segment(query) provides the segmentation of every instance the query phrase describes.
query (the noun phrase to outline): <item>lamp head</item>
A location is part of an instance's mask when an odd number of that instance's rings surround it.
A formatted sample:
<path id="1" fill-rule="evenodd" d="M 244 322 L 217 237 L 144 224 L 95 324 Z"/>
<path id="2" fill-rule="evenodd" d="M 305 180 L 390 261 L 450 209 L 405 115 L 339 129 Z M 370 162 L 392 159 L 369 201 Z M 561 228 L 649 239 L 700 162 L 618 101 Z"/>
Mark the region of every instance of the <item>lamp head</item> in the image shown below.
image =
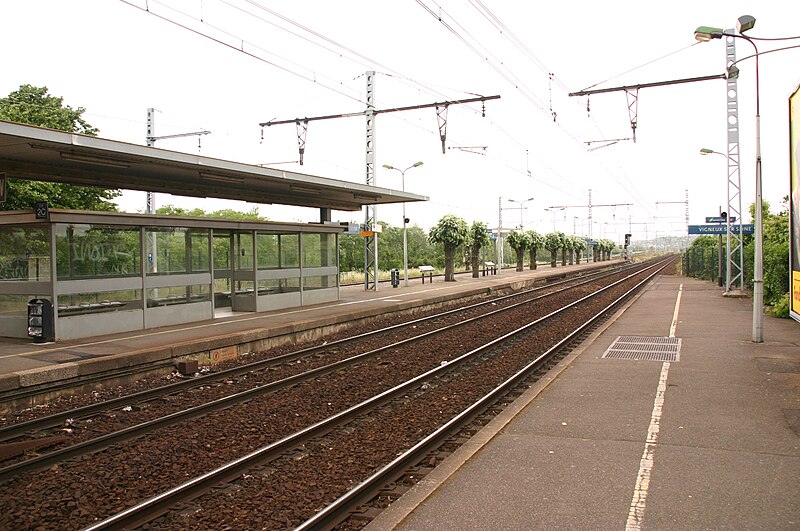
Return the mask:
<path id="1" fill-rule="evenodd" d="M 392 166 L 387 164 L 385 164 L 384 163 L 383 168 L 392 170 L 393 169 L 397 169 Z"/>
<path id="2" fill-rule="evenodd" d="M 419 167 L 423 165 L 424 163 L 422 161 L 418 161 L 411 166 L 414 167 Z"/>
<path id="3" fill-rule="evenodd" d="M 701 148 L 700 150 L 700 154 L 702 155 L 706 155 L 714 153 L 714 151 L 710 149 L 706 148 Z"/>
<path id="4" fill-rule="evenodd" d="M 722 37 L 724 30 L 720 28 L 705 26 L 699 26 L 695 31 L 695 39 L 700 42 L 705 42 L 709 41 L 713 39 L 718 39 Z"/>
<path id="5" fill-rule="evenodd" d="M 738 18 L 736 28 L 739 33 L 742 34 L 754 27 L 756 20 L 753 16 L 748 15 L 744 15 Z"/>

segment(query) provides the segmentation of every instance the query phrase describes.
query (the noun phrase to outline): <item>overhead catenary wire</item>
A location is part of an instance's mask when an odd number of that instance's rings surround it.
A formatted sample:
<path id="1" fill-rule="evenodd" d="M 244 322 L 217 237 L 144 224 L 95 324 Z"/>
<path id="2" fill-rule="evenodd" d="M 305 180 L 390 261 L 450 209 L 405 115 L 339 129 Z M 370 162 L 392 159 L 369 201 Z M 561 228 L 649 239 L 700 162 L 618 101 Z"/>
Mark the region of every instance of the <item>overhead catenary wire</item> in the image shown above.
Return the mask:
<path id="1" fill-rule="evenodd" d="M 308 42 L 316 44 L 315 39 L 321 40 L 328 44 L 319 45 L 329 53 L 336 53 L 337 48 L 341 48 L 346 53 L 343 55 L 361 57 L 362 61 L 356 61 L 356 64 L 364 64 L 363 61 L 374 62 L 387 70 L 387 72 L 394 72 L 394 70 L 363 54 L 352 48 L 346 46 L 334 39 L 332 39 L 325 35 L 278 13 L 273 10 L 266 9 L 250 0 L 245 1 L 258 9 L 277 17 L 289 24 L 301 30 L 301 32 L 307 32 L 315 38 L 311 39 L 302 36 L 300 32 L 296 31 L 290 32 L 297 37 L 303 38 Z M 528 151 L 532 152 L 537 159 L 541 162 L 540 166 L 543 166 L 547 171 L 551 171 L 555 175 L 561 174 L 550 165 L 543 162 L 544 161 L 536 156 L 537 150 L 535 149 L 531 150 L 528 142 L 519 139 L 500 124 L 496 119 L 491 121 L 491 125 L 508 138 L 512 139 L 513 142 L 520 146 L 521 152 Z M 341 93 L 343 85 L 329 82 L 323 82 L 317 78 L 297 72 L 298 76 L 322 88 L 329 89 L 333 87 L 337 92 Z M 424 91 L 440 92 L 432 89 L 431 85 L 421 82 L 400 74 L 390 74 L 414 84 L 420 87 Z M 525 98 L 541 111 L 545 111 L 543 115 L 549 117 L 550 113 L 540 102 L 541 98 L 537 95 L 534 100 L 529 95 Z M 487 10 L 489 14 L 495 21 L 495 27 L 501 28 L 505 28 L 504 31 L 518 41 L 520 40 L 511 32 L 507 28 L 497 16 Z M 509 162 L 505 160 L 502 162 L 509 167 L 513 167 L 515 171 L 521 175 L 527 175 L 527 168 L 520 169 L 521 165 Z M 577 143 L 581 143 L 577 136 L 566 127 L 562 127 L 559 123 L 559 129 L 567 136 Z M 501 70 L 497 72 L 508 82 L 513 83 L 515 79 L 513 72 L 507 75 Z M 416 127 L 418 127 L 435 136 L 436 132 L 431 129 L 422 127 L 418 124 L 412 124 Z M 352 100 L 357 101 L 363 104 L 363 97 L 352 96 L 352 91 L 348 94 Z M 254 16 L 261 21 L 266 21 L 265 17 L 246 11 L 249 16 Z M 269 60 L 258 57 L 256 59 L 262 60 L 267 64 L 282 67 Z M 203 18 L 202 23 L 208 25 L 209 28 L 217 28 L 208 22 L 208 18 Z M 241 9 L 233 5 L 229 0 L 219 0 L 224 4 Z M 221 44 L 232 47 L 238 51 L 243 51 L 239 47 L 235 47 L 223 41 Z M 462 29 L 458 24 L 454 23 L 454 31 L 458 32 Z M 465 30 L 466 39 L 472 38 L 472 34 Z M 531 60 L 536 64 L 537 58 L 531 53 Z M 289 31 L 286 27 L 281 27 L 282 31 Z M 477 47 L 473 53 L 481 53 Z M 198 32 L 190 27 L 186 29 L 196 32 Z M 126 3 L 130 4 L 130 1 L 122 0 Z M 558 79 L 554 75 L 554 82 Z M 478 5 L 485 7 L 481 2 Z M 285 57 L 280 59 L 286 61 Z M 459 141 L 453 137 L 455 142 Z M 178 23 L 179 26 L 186 26 Z M 403 118 L 394 118 L 398 120 Z M 215 37 L 209 36 L 213 39 Z M 565 176 L 559 175 L 563 178 Z"/>
<path id="2" fill-rule="evenodd" d="M 135 4 L 129 0 L 120 0 L 121 2 L 148 13 L 155 17 L 193 33 L 241 53 L 292 75 L 313 83 L 322 86 L 347 98 L 361 103 L 365 103 L 359 98 L 345 92 L 336 87 L 327 85 L 318 81 L 315 77 L 306 75 L 267 59 L 255 53 L 245 50 L 244 45 L 246 41 L 239 39 L 239 46 L 226 42 L 220 39 L 160 14 L 153 11 L 148 7 L 150 3 L 159 4 L 166 9 L 174 11 L 201 24 L 214 29 L 238 40 L 238 38 L 224 30 L 217 28 L 186 13 L 173 8 L 155 0 L 148 0 L 148 6 L 143 8 Z M 267 53 L 271 53 L 256 45 L 248 42 L 247 44 L 252 46 L 256 49 Z"/>
<path id="3" fill-rule="evenodd" d="M 306 75 L 298 73 L 267 60 L 255 54 L 249 54 L 242 46 L 238 47 L 233 46 L 212 36 L 206 34 L 179 22 L 175 21 L 156 13 L 149 9 L 149 3 L 146 11 L 190 31 L 197 33 L 236 50 L 252 56 L 269 64 L 283 69 L 295 74 L 304 79 L 324 88 L 331 89 L 338 93 L 342 93 L 340 90 L 333 88 L 329 85 L 321 82 Z M 305 26 L 294 21 L 288 17 L 283 16 L 272 10 L 264 8 L 264 11 L 274 14 L 283 20 L 311 33 L 316 36 L 336 46 L 343 46 L 335 40 L 326 37 L 320 33 L 310 29 Z M 217 28 L 211 24 L 205 19 L 201 20 L 197 18 L 165 5 L 165 8 L 170 9 L 183 16 L 185 16 L 203 24 L 210 28 L 213 28 L 230 36 L 240 42 L 244 43 L 246 41 L 237 36 L 232 35 L 230 32 Z M 372 60 L 350 48 L 342 47 L 347 51 L 368 60 Z M 142 8 L 133 4 L 127 0 L 120 0 L 141 10 Z M 363 98 L 349 96 L 353 99 L 362 103 Z M 232 4 L 225 0 L 219 0 L 228 5 Z M 248 2 L 260 8 L 263 7 L 253 3 L 248 0 Z M 414 82 L 423 87 L 427 85 L 418 82 Z M 164 5 L 154 0 L 153 4 Z M 256 17 L 260 20 L 263 20 L 263 17 Z M 253 16 L 252 13 L 244 12 L 247 14 Z M 251 45 L 258 49 L 262 49 L 254 45 Z M 537 108 L 542 108 L 541 105 L 537 105 Z M 297 35 L 296 31 L 291 33 Z M 328 47 L 326 50 L 331 51 Z M 406 77 L 404 79 L 411 79 Z"/>

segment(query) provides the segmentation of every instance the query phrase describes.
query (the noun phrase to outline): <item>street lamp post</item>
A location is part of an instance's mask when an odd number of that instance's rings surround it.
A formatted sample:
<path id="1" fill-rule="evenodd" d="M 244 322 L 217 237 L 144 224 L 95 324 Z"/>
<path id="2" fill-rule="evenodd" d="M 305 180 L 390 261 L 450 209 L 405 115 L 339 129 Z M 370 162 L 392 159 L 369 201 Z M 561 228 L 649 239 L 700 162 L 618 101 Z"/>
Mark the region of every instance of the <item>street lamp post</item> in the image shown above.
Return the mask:
<path id="1" fill-rule="evenodd" d="M 524 227 L 523 222 L 523 215 L 524 205 L 529 202 L 534 200 L 534 198 L 532 197 L 525 200 L 520 201 L 513 199 L 508 199 L 509 203 L 510 202 L 518 203 L 520 206 L 518 207 L 520 211 L 520 230 L 523 230 Z"/>
<path id="2" fill-rule="evenodd" d="M 740 34 L 726 33 L 723 29 L 704 26 L 698 27 L 694 34 L 697 41 L 704 42 L 724 36 L 743 39 L 749 42 L 755 49 L 756 114 L 755 118 L 756 136 L 756 171 L 755 224 L 755 248 L 753 286 L 753 316 L 752 341 L 758 343 L 763 342 L 763 271 L 762 180 L 762 166 L 760 140 L 760 103 L 759 80 L 759 53 L 756 45 L 751 38 L 742 34 L 755 26 L 755 18 L 745 14 L 737 19 L 737 30 Z M 737 77 L 740 70 L 732 63 L 728 68 L 728 77 Z"/>
<path id="3" fill-rule="evenodd" d="M 406 217 L 405 202 L 403 202 L 402 205 L 403 227 L 403 255 L 404 277 L 404 286 L 408 288 L 408 263 L 407 228 L 408 218 Z M 406 171 L 413 168 L 422 166 L 423 162 L 419 161 L 403 170 L 401 170 L 390 165 L 384 164 L 383 166 L 385 169 L 397 171 L 401 173 L 401 188 L 404 193 L 404 175 Z"/>
<path id="4" fill-rule="evenodd" d="M 543 210 L 548 211 L 552 211 L 553 213 L 553 230 L 555 233 L 556 229 L 556 212 L 565 210 L 565 207 L 561 207 L 557 208 L 546 208 Z"/>

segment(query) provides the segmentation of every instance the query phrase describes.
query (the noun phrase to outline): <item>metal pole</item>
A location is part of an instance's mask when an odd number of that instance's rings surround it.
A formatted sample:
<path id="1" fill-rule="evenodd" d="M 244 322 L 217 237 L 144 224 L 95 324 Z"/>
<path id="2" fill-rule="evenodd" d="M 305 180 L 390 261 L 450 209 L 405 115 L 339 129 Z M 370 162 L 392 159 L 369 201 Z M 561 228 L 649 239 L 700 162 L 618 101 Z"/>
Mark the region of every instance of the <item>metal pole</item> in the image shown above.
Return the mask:
<path id="1" fill-rule="evenodd" d="M 738 280 L 738 286 L 740 290 L 744 288 L 743 250 L 743 239 L 742 228 L 743 218 L 741 188 L 740 155 L 738 103 L 738 82 L 736 77 L 729 77 L 726 82 L 727 120 L 727 151 L 726 155 L 728 169 L 727 192 L 727 210 L 728 216 L 726 222 L 726 287 L 725 292 L 729 293 Z M 736 38 L 726 38 L 726 65 L 733 64 L 736 60 Z M 739 231 L 737 235 L 732 234 L 731 216 L 739 218 Z M 734 34 L 735 29 L 728 29 L 725 33 Z"/>
<path id="2" fill-rule="evenodd" d="M 718 286 L 723 286 L 723 259 L 722 261 L 723 249 L 722 237 L 721 233 L 718 237 Z M 722 213 L 722 209 L 720 205 L 719 211 L 721 217 Z"/>
<path id="3" fill-rule="evenodd" d="M 403 252 L 404 286 L 408 287 L 408 261 L 407 238 L 407 228 L 406 205 L 404 201 L 402 204 L 403 228 Z M 382 165 L 385 169 L 397 171 L 401 173 L 401 185 L 403 192 L 405 191 L 404 178 L 405 172 L 409 170 L 423 165 L 423 162 L 419 161 L 408 167 L 403 170 L 399 169 L 387 164 Z"/>
<path id="4" fill-rule="evenodd" d="M 378 291 L 379 281 L 378 236 L 374 229 L 378 222 L 377 204 L 366 204 L 364 208 L 365 216 L 364 228 L 370 235 L 365 237 L 364 255 L 365 259 L 364 285 L 365 291 Z M 368 71 L 366 75 L 367 87 L 366 98 L 367 108 L 364 114 L 366 118 L 366 165 L 366 184 L 376 186 L 375 159 L 376 121 L 374 102 L 375 80 L 375 71 Z"/>
<path id="5" fill-rule="evenodd" d="M 404 201 L 402 205 L 403 227 L 403 254 L 404 276 L 404 286 L 407 287 L 409 286 L 408 279 L 408 261 L 407 238 L 407 234 L 406 209 L 405 211 L 406 204 Z M 401 172 L 401 181 L 402 191 L 405 192 L 404 185 L 404 176 L 405 170 Z"/>
<path id="6" fill-rule="evenodd" d="M 760 140 L 760 105 L 759 82 L 759 62 L 758 51 L 754 42 L 750 41 L 756 50 L 756 116 L 755 120 L 756 128 L 756 190 L 755 213 L 755 253 L 753 297 L 753 328 L 752 341 L 758 343 L 763 342 L 763 234 L 762 219 L 763 215 L 762 192 L 762 166 Z"/>
<path id="7" fill-rule="evenodd" d="M 498 250 L 497 256 L 498 270 L 502 271 L 504 260 L 504 244 L 502 236 L 502 197 L 499 197 L 498 206 L 499 210 L 498 225 L 498 232 L 497 236 L 496 243 Z"/>
<path id="8" fill-rule="evenodd" d="M 756 44 L 748 37 L 744 35 L 739 36 L 748 41 L 755 49 L 756 107 L 755 125 L 756 129 L 756 186 L 755 209 L 755 241 L 753 287 L 753 314 L 752 341 L 758 343 L 763 342 L 763 225 L 762 178 L 762 167 L 760 137 L 760 98 L 759 75 L 759 54 Z"/>

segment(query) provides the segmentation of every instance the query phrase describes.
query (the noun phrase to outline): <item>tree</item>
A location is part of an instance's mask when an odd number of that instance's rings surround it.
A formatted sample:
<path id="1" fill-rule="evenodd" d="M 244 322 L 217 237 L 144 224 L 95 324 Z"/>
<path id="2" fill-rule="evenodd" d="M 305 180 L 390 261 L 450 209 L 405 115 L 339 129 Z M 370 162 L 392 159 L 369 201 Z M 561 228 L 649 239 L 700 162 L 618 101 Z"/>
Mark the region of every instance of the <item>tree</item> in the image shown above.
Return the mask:
<path id="1" fill-rule="evenodd" d="M 525 250 L 530 247 L 530 240 L 527 234 L 523 232 L 519 232 L 512 230 L 507 237 L 508 244 L 515 250 L 517 260 L 516 269 L 518 271 L 523 271 L 524 267 L 524 258 Z"/>
<path id="2" fill-rule="evenodd" d="M 5 98 L 0 98 L 0 119 L 10 121 L 93 136 L 97 135 L 97 129 L 88 124 L 82 117 L 85 110 L 82 106 L 75 109 L 63 105 L 63 98 L 49 95 L 47 87 L 35 87 L 31 85 L 21 85 L 19 89 Z M 112 190 L 93 187 L 85 187 L 59 183 L 27 180 L 14 178 L 7 181 L 7 201 L 0 205 L 1 210 L 25 210 L 33 208 L 35 202 L 47 201 L 50 207 L 81 210 L 116 211 L 118 207 L 110 200 L 122 194 L 119 190 Z"/>
<path id="3" fill-rule="evenodd" d="M 420 265 L 435 265 L 438 267 L 444 267 L 444 255 L 438 248 L 430 243 L 424 230 L 419 225 L 407 226 L 408 256 L 411 267 L 417 267 Z"/>
<path id="4" fill-rule="evenodd" d="M 586 241 L 583 237 L 573 236 L 573 248 L 575 252 L 576 263 L 580 265 L 581 254 L 587 247 Z"/>
<path id="5" fill-rule="evenodd" d="M 403 267 L 403 246 L 402 227 L 394 227 L 385 222 L 381 221 L 382 232 L 379 234 L 380 256 L 380 268 L 384 270 L 390 270 L 396 268 L 402 271 Z M 362 244 L 362 256 L 364 250 Z"/>
<path id="6" fill-rule="evenodd" d="M 490 241 L 486 223 L 478 221 L 474 221 L 469 230 L 469 235 L 468 240 L 471 252 L 472 278 L 479 278 L 479 255 L 481 248 L 489 245 Z"/>
<path id="7" fill-rule="evenodd" d="M 266 221 L 267 218 L 260 216 L 258 212 L 258 207 L 254 206 L 247 212 L 243 212 L 231 209 L 222 209 L 208 213 L 199 208 L 194 208 L 189 210 L 171 205 L 166 205 L 156 210 L 156 214 L 168 216 L 201 217 L 205 217 L 225 219 L 238 220 Z"/>
<path id="8" fill-rule="evenodd" d="M 340 271 L 344 272 L 355 271 L 364 271 L 364 238 L 355 234 L 343 234 L 339 236 L 339 263 Z"/>
<path id="9" fill-rule="evenodd" d="M 544 247 L 551 252 L 551 267 L 557 267 L 557 251 L 561 248 L 562 242 L 560 237 L 560 233 L 556 232 L 550 232 L 545 236 L 545 240 Z"/>
<path id="10" fill-rule="evenodd" d="M 537 253 L 539 249 L 543 248 L 545 244 L 545 240 L 544 236 L 533 230 L 530 230 L 526 233 L 529 239 L 530 243 L 529 251 L 530 249 L 530 262 L 529 266 L 531 270 L 537 269 Z"/>
<path id="11" fill-rule="evenodd" d="M 437 225 L 432 228 L 429 233 L 429 239 L 431 243 L 438 244 L 443 244 L 445 261 L 445 281 L 455 281 L 454 272 L 454 259 L 457 248 L 465 243 L 468 237 L 468 228 L 465 221 L 461 218 L 451 214 L 447 214 L 440 219 Z"/>
<path id="12" fill-rule="evenodd" d="M 684 254 L 684 273 L 689 276 L 709 279 L 714 278 L 718 278 L 718 236 L 701 235 L 695 238 L 688 247 Z"/>
<path id="13" fill-rule="evenodd" d="M 568 257 L 568 262 L 571 266 L 573 263 L 573 241 L 574 241 L 572 236 L 564 235 L 563 245 L 562 250 L 562 265 L 566 265 L 565 253 Z"/>
<path id="14" fill-rule="evenodd" d="M 611 259 L 611 254 L 614 249 L 616 245 L 614 241 L 606 239 L 603 239 L 598 242 L 598 246 L 601 255 L 600 258 L 601 261 L 606 261 Z"/>
<path id="15" fill-rule="evenodd" d="M 762 264 L 764 303 L 769 305 L 778 303 L 784 295 L 789 293 L 789 219 L 788 196 L 784 196 L 782 203 L 782 210 L 777 214 L 770 214 L 770 203 L 763 200 L 762 219 Z M 748 235 L 744 237 L 745 263 L 745 283 L 748 287 L 752 287 L 755 249 L 754 235 Z M 748 209 L 752 220 L 755 216 L 755 204 L 751 204 Z"/>

